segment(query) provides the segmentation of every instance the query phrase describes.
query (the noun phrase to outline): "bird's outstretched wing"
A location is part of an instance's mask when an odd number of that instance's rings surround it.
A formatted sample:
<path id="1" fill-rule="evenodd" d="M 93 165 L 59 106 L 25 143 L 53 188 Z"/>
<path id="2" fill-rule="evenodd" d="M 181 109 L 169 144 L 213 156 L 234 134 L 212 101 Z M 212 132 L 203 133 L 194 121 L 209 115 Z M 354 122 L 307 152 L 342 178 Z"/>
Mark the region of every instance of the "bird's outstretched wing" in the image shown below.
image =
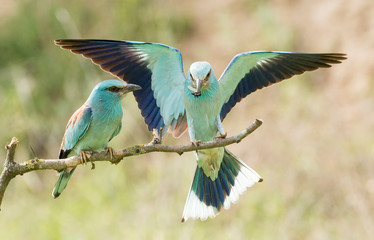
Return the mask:
<path id="1" fill-rule="evenodd" d="M 87 131 L 90 125 L 92 117 L 92 109 L 84 104 L 77 110 L 75 112 L 71 117 L 67 124 L 64 136 L 61 145 L 59 158 L 66 158 L 80 139 L 82 138 Z"/>
<path id="2" fill-rule="evenodd" d="M 292 77 L 294 75 L 300 74 L 306 71 L 311 71 L 320 68 L 332 67 L 330 64 L 342 63 L 340 62 L 345 59 L 345 54 L 335 53 L 324 53 L 320 54 L 308 53 L 277 52 L 263 51 L 258 51 L 239 54 L 234 57 L 222 75 L 219 80 L 220 84 L 221 93 L 223 97 L 223 106 L 220 114 L 222 119 L 224 119 L 226 115 L 235 105 L 239 101 L 250 93 L 262 88 Z"/>
<path id="3" fill-rule="evenodd" d="M 56 40 L 55 44 L 72 51 L 73 53 L 80 54 L 90 59 L 104 70 L 129 83 L 133 83 L 142 87 L 143 89 L 133 92 L 136 100 L 147 125 L 149 130 L 164 128 L 168 129 L 177 137 L 184 133 L 187 128 L 183 98 L 183 93 L 185 77 L 183 71 L 182 57 L 179 51 L 176 49 L 162 44 L 127 41 L 77 39 Z"/>

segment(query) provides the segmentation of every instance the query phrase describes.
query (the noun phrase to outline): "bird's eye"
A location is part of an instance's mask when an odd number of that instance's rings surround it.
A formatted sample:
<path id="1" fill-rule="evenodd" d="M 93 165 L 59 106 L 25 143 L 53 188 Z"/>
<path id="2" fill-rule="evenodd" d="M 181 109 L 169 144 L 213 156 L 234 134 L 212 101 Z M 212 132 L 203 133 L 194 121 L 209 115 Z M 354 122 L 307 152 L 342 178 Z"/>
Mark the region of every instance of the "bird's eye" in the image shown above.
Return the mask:
<path id="1" fill-rule="evenodd" d="M 211 72 L 212 71 L 209 71 L 206 76 L 205 79 L 206 80 L 208 80 L 210 76 Z"/>
<path id="2" fill-rule="evenodd" d="M 121 89 L 115 86 L 113 86 L 105 89 L 112 92 L 117 92 Z"/>
<path id="3" fill-rule="evenodd" d="M 194 79 L 191 73 L 190 72 L 190 77 L 193 82 L 194 80 Z"/>

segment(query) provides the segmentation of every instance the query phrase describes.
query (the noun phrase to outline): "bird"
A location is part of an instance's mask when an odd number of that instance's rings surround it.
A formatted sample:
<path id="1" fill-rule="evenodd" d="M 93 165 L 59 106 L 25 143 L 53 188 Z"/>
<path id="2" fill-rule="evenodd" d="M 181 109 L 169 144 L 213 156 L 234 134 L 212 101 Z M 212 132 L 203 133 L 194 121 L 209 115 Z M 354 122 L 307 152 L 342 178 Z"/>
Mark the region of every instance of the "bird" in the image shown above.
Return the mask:
<path id="1" fill-rule="evenodd" d="M 122 126 L 122 118 L 123 114 L 122 110 L 121 101 L 126 93 L 141 89 L 141 87 L 135 84 L 129 84 L 123 81 L 117 80 L 106 80 L 97 84 L 92 91 L 86 102 L 78 109 L 73 114 L 67 124 L 60 148 L 59 159 L 62 159 L 77 155 L 81 155 L 82 159 L 87 163 L 86 151 L 97 151 L 106 150 L 113 156 L 113 149 L 108 147 L 109 141 L 114 137 L 119 134 Z M 53 190 L 51 195 L 55 198 L 59 197 L 67 185 L 69 180 L 77 166 L 62 170 Z"/>
<path id="2" fill-rule="evenodd" d="M 54 42 L 62 48 L 90 59 L 104 70 L 126 82 L 140 85 L 142 89 L 133 93 L 149 130 L 156 129 L 167 129 L 161 134 L 170 133 L 177 138 L 188 130 L 190 141 L 196 146 L 202 141 L 208 141 L 228 136 L 221 123 L 234 106 L 250 93 L 302 73 L 320 68 L 327 68 L 334 64 L 340 63 L 346 58 L 344 53 L 302 53 L 275 51 L 257 51 L 240 53 L 235 56 L 228 65 L 221 76 L 217 78 L 210 64 L 206 60 L 192 63 L 186 75 L 184 74 L 182 56 L 179 50 L 170 46 L 159 43 L 117 40 L 91 39 L 61 39 Z M 262 182 L 262 177 L 227 149 L 223 147 L 195 151 L 197 165 L 182 216 L 182 223 L 190 218 L 204 220 L 214 217 L 224 209 L 229 209 L 231 204 L 237 202 L 240 195 L 257 182 Z"/>

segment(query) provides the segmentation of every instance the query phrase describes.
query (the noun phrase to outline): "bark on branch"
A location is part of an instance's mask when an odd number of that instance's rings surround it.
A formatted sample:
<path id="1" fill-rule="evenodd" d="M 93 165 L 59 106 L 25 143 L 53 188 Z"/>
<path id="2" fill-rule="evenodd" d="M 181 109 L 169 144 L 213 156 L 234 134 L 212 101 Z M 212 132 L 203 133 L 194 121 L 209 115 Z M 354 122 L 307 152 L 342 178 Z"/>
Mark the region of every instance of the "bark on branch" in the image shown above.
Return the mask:
<path id="1" fill-rule="evenodd" d="M 228 138 L 220 139 L 214 140 L 216 141 L 203 142 L 196 146 L 192 144 L 184 145 L 175 145 L 149 144 L 137 145 L 127 148 L 119 150 L 113 152 L 113 159 L 105 151 L 88 153 L 87 155 L 94 168 L 94 161 L 108 161 L 116 164 L 126 157 L 154 152 L 175 152 L 179 154 L 186 152 L 204 149 L 226 146 L 235 143 L 239 143 L 244 138 L 261 126 L 262 122 L 261 120 L 256 119 L 250 126 L 236 135 Z M 5 146 L 7 153 L 3 170 L 0 176 L 0 207 L 6 189 L 10 181 L 15 177 L 31 171 L 52 169 L 55 170 L 62 170 L 68 167 L 76 166 L 83 163 L 81 156 L 75 156 L 64 159 L 43 159 L 35 158 L 19 164 L 14 161 L 15 150 L 18 142 L 17 138 L 13 137 L 12 141 Z"/>

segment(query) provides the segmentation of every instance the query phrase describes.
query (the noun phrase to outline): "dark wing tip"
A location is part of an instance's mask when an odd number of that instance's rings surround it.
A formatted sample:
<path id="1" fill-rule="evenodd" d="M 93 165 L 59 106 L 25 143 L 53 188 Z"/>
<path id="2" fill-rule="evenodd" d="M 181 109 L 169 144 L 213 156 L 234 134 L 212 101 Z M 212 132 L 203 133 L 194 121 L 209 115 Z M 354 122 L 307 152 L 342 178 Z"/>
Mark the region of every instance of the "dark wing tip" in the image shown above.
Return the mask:
<path id="1" fill-rule="evenodd" d="M 81 43 L 89 41 L 88 39 L 57 39 L 59 40 L 54 40 L 54 43 L 57 45 L 65 45 L 74 44 Z"/>
<path id="2" fill-rule="evenodd" d="M 76 44 L 92 42 L 110 42 L 114 43 L 125 42 L 121 40 L 117 40 L 99 39 L 58 39 L 53 42 L 57 45 L 63 45 Z"/>
<path id="3" fill-rule="evenodd" d="M 331 67 L 333 63 L 334 64 L 338 64 L 342 63 L 342 61 L 347 59 L 346 54 L 335 53 L 333 54 L 327 54 L 323 56 L 324 64 L 328 66 L 325 67 Z M 321 66 L 322 68 L 325 66 Z"/>
<path id="4" fill-rule="evenodd" d="M 320 54 L 321 58 L 321 60 L 323 60 L 328 64 L 338 64 L 342 62 L 342 61 L 347 59 L 346 54 L 344 53 L 326 53 L 324 54 Z"/>
<path id="5" fill-rule="evenodd" d="M 323 60 L 324 59 L 328 63 L 334 64 L 341 63 L 342 60 L 346 60 L 347 58 L 347 54 L 343 53 L 323 53 L 325 54 L 320 54 Z"/>

